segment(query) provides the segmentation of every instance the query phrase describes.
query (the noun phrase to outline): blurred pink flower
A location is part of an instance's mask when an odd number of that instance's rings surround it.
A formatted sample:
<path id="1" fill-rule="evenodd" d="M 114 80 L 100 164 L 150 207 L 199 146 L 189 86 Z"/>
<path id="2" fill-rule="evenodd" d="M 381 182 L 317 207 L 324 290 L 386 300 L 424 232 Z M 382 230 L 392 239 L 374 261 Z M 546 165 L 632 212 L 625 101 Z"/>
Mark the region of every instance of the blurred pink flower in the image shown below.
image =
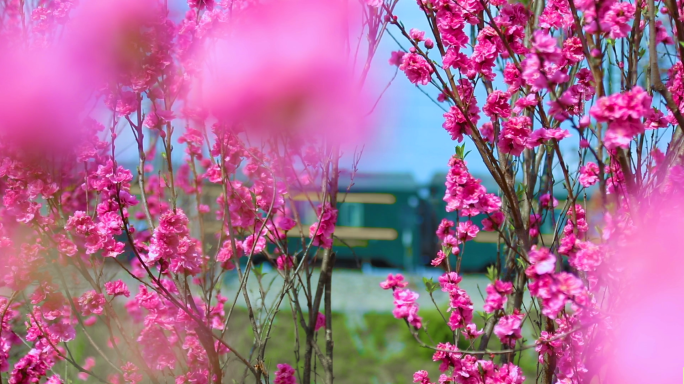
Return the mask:
<path id="1" fill-rule="evenodd" d="M 370 106 L 360 90 L 359 79 L 352 77 L 351 69 L 343 58 L 346 9 L 341 9 L 333 2 L 319 2 L 308 0 L 290 0 L 262 5 L 254 5 L 235 16 L 235 36 L 217 44 L 207 55 L 208 69 L 201 78 L 204 94 L 198 95 L 217 118 L 232 124 L 242 124 L 250 132 L 267 136 L 279 133 L 296 135 L 308 138 L 323 138 L 341 143 L 354 142 L 366 133 L 364 115 L 369 112 Z"/>
<path id="2" fill-rule="evenodd" d="M 604 345 L 610 345 L 605 362 L 609 365 L 605 382 L 626 383 L 672 383 L 681 381 L 684 362 L 679 348 L 684 342 L 684 334 L 680 330 L 684 313 L 684 270 L 682 264 L 684 253 L 681 244 L 681 235 L 684 231 L 684 198 L 680 195 L 654 199 L 648 208 L 645 203 L 639 211 L 640 216 L 635 226 L 629 230 L 629 236 L 624 236 L 612 245 L 612 252 L 619 256 L 619 265 L 622 271 L 619 277 L 621 299 L 610 311 L 612 326 L 607 337 L 603 341 Z M 645 369 L 645 367 L 657 367 L 657 369 Z"/>

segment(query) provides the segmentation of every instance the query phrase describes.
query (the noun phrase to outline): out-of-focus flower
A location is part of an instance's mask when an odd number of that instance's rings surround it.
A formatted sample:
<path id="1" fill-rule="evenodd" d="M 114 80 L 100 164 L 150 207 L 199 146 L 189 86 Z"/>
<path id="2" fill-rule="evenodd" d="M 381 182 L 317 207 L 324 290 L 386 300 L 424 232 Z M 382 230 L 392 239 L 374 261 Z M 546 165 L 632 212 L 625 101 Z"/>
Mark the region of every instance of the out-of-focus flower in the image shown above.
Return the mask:
<path id="1" fill-rule="evenodd" d="M 679 331 L 684 312 L 684 271 L 681 267 L 684 254 L 680 242 L 681 234 L 684 230 L 684 196 L 677 195 L 652 201 L 650 206 L 643 204 L 639 209 L 640 218 L 629 232 L 630 236 L 611 236 L 619 240 L 611 243 L 611 250 L 619 257 L 621 298 L 611 310 L 611 327 L 602 343 L 610 343 L 611 349 L 604 362 L 609 364 L 604 382 L 635 383 L 647 382 L 658 383 L 668 383 L 681 381 L 682 360 L 679 347 L 684 341 L 684 334 Z M 657 366 L 659 369 L 643 369 L 650 366 Z M 654 319 L 658 319 L 655 327 Z"/>
<path id="2" fill-rule="evenodd" d="M 254 5 L 236 14 L 234 29 L 240 31 L 208 52 L 207 63 L 210 67 L 202 76 L 203 100 L 216 117 L 229 123 L 243 124 L 251 133 L 268 135 L 279 134 L 291 134 L 303 137 L 320 137 L 340 143 L 354 142 L 367 132 L 364 116 L 368 111 L 368 104 L 359 87 L 359 80 L 352 77 L 351 69 L 343 58 L 346 9 L 339 9 L 335 2 L 320 2 L 309 0 L 288 0 L 262 5 Z"/>

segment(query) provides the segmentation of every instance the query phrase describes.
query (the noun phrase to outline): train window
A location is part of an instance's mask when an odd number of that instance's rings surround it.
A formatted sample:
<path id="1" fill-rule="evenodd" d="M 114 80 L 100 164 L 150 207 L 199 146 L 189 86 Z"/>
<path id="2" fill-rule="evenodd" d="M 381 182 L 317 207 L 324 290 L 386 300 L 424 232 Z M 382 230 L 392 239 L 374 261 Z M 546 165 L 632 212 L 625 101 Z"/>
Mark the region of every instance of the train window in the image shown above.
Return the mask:
<path id="1" fill-rule="evenodd" d="M 344 203 L 340 205 L 339 220 L 340 225 L 346 226 L 359 227 L 363 226 L 364 222 L 364 205 L 360 203 Z"/>

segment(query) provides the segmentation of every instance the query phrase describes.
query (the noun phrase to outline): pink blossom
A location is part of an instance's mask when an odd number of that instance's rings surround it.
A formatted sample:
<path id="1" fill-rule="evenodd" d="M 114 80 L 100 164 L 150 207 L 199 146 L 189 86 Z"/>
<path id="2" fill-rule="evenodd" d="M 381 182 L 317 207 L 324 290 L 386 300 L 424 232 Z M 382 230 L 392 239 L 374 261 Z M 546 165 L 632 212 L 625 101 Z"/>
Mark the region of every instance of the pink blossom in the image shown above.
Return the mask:
<path id="1" fill-rule="evenodd" d="M 459 222 L 457 229 L 458 237 L 459 241 L 463 242 L 468 241 L 474 239 L 479 231 L 479 228 L 475 225 L 469 220 L 464 222 Z"/>
<path id="2" fill-rule="evenodd" d="M 100 315 L 103 311 L 103 306 L 106 301 L 104 295 L 98 293 L 93 290 L 90 290 L 83 294 L 78 300 L 78 305 L 81 312 L 83 316 L 88 316 L 92 314 Z"/>
<path id="3" fill-rule="evenodd" d="M 295 372 L 294 368 L 287 364 L 278 364 L 277 369 L 274 375 L 275 376 L 274 380 L 274 384 L 296 384 Z"/>
<path id="4" fill-rule="evenodd" d="M 505 215 L 501 211 L 497 211 L 489 215 L 488 218 L 483 219 L 481 223 L 484 231 L 496 231 L 501 225 L 505 219 Z"/>
<path id="5" fill-rule="evenodd" d="M 104 284 L 107 294 L 111 296 L 117 296 L 121 295 L 126 297 L 130 297 L 130 293 L 126 283 L 121 280 L 114 281 L 109 281 Z"/>
<path id="6" fill-rule="evenodd" d="M 464 48 L 468 41 L 468 38 L 464 31 L 465 23 L 463 18 L 460 13 L 449 9 L 441 9 L 436 13 L 437 24 L 437 28 L 445 45 L 449 46 L 453 46 L 456 48 Z"/>
<path id="7" fill-rule="evenodd" d="M 538 102 L 536 94 L 531 93 L 526 96 L 519 99 L 515 102 L 515 106 L 513 109 L 513 113 L 519 113 L 525 109 L 536 106 Z"/>
<path id="8" fill-rule="evenodd" d="M 143 380 L 143 376 L 138 372 L 138 368 L 134 364 L 130 362 L 126 362 L 121 368 L 123 372 L 124 379 L 126 384 L 136 384 Z"/>
<path id="9" fill-rule="evenodd" d="M 505 67 L 503 72 L 504 78 L 504 82 L 509 85 L 509 92 L 515 91 L 519 89 L 522 84 L 522 80 L 521 73 L 513 63 L 508 62 Z"/>
<path id="10" fill-rule="evenodd" d="M 29 352 L 18 360 L 14 365 L 13 370 L 10 374 L 8 382 L 12 384 L 35 383 L 39 382 L 42 377 L 46 375 L 48 369 L 54 364 L 54 360 L 44 351 L 34 348 L 32 348 Z"/>
<path id="11" fill-rule="evenodd" d="M 571 63 L 576 63 L 581 61 L 584 57 L 584 52 L 580 37 L 574 36 L 566 39 L 563 43 L 562 53 L 563 57 Z"/>
<path id="12" fill-rule="evenodd" d="M 319 312 L 316 319 L 315 327 L 314 331 L 316 332 L 320 329 L 325 327 L 326 319 L 325 315 Z"/>
<path id="13" fill-rule="evenodd" d="M 598 177 L 599 169 L 598 165 L 592 162 L 588 162 L 580 168 L 580 174 L 578 180 L 581 185 L 586 188 L 591 186 L 598 182 L 599 178 Z"/>
<path id="14" fill-rule="evenodd" d="M 483 309 L 488 313 L 490 313 L 502 309 L 507 300 L 507 295 L 512 294 L 513 290 L 513 286 L 511 282 L 504 282 L 500 280 L 497 280 L 493 283 L 488 285 L 486 289 L 487 296 L 485 302 Z"/>
<path id="15" fill-rule="evenodd" d="M 471 58 L 473 75 L 476 73 L 480 73 L 487 79 L 491 81 L 495 76 L 492 70 L 493 66 L 498 55 L 497 46 L 489 41 L 483 41 L 475 46 Z"/>
<path id="16" fill-rule="evenodd" d="M 393 51 L 389 60 L 389 64 L 392 65 L 399 67 L 402 63 L 405 52 L 401 51 Z"/>
<path id="17" fill-rule="evenodd" d="M 656 43 L 662 43 L 667 45 L 671 45 L 674 44 L 672 37 L 668 34 L 667 30 L 663 25 L 663 24 L 662 20 L 656 20 Z"/>
<path id="18" fill-rule="evenodd" d="M 428 372 L 424 370 L 420 370 L 422 371 L 415 372 L 413 376 L 413 383 L 424 384 L 431 384 L 429 379 Z"/>
<path id="19" fill-rule="evenodd" d="M 570 254 L 569 261 L 570 265 L 580 271 L 591 272 L 596 270 L 601 263 L 604 252 L 600 247 L 588 241 L 581 241 L 577 240 L 575 244 L 573 252 Z"/>
<path id="20" fill-rule="evenodd" d="M 380 283 L 380 287 L 385 290 L 399 288 L 404 288 L 408 286 L 408 282 L 404 280 L 404 276 L 401 274 L 394 275 L 389 273 L 386 280 Z"/>
<path id="21" fill-rule="evenodd" d="M 533 264 L 527 269 L 526 274 L 527 272 L 528 276 L 532 276 L 541 275 L 553 272 L 555 270 L 556 258 L 548 249 L 543 247 L 539 247 L 534 245 L 528 254 L 529 261 Z"/>
<path id="22" fill-rule="evenodd" d="M 487 122 L 482 125 L 480 129 L 480 133 L 485 140 L 490 143 L 494 143 L 494 128 L 492 123 L 491 122 Z"/>
<path id="23" fill-rule="evenodd" d="M 436 233 L 437 237 L 441 240 L 444 240 L 445 237 L 449 235 L 453 235 L 455 233 L 454 232 L 452 228 L 454 227 L 454 222 L 449 220 L 445 218 L 443 218 L 439 225 L 437 230 Z"/>
<path id="24" fill-rule="evenodd" d="M 512 314 L 503 316 L 494 328 L 494 332 L 504 345 L 511 347 L 515 345 L 516 341 L 522 337 L 521 330 L 522 321 L 524 316 L 517 310 Z"/>
<path id="25" fill-rule="evenodd" d="M 519 156 L 527 145 L 531 132 L 530 133 L 531 122 L 530 118 L 526 116 L 520 116 L 518 117 L 514 117 L 503 123 L 503 128 L 499 136 L 498 145 L 499 149 L 504 153 L 509 153 L 515 156 Z"/>
<path id="26" fill-rule="evenodd" d="M 448 131 L 451 135 L 452 140 L 458 140 L 458 142 L 462 142 L 464 134 L 471 134 L 470 126 L 467 122 L 467 120 L 462 113 L 456 106 L 452 106 L 449 111 L 444 114 L 445 121 L 442 126 Z"/>
<path id="27" fill-rule="evenodd" d="M 410 82 L 414 84 L 418 84 L 427 85 L 430 81 L 433 70 L 429 63 L 423 57 L 416 53 L 405 53 L 402 58 L 402 62 L 398 69 L 402 70 L 406 74 Z"/>
<path id="28" fill-rule="evenodd" d="M 620 2 L 618 3 L 614 3 L 606 13 L 603 21 L 609 25 L 611 38 L 623 38 L 628 36 L 632 28 L 631 21 L 634 17 L 636 10 L 635 6 L 633 4 L 626 2 Z"/>
<path id="29" fill-rule="evenodd" d="M 264 236 L 259 236 L 255 233 L 247 237 L 240 245 L 246 255 L 259 254 L 265 249 L 266 245 L 266 240 Z"/>
<path id="30" fill-rule="evenodd" d="M 532 46 L 540 60 L 556 63 L 560 60 L 561 56 L 561 51 L 557 44 L 556 39 L 551 36 L 546 32 L 542 30 L 538 30 L 534 32 Z"/>
<path id="31" fill-rule="evenodd" d="M 424 40 L 425 32 L 414 28 L 412 28 L 409 32 L 410 38 L 418 42 L 422 41 Z"/>
<path id="32" fill-rule="evenodd" d="M 82 366 L 84 370 L 92 370 L 92 369 L 95 365 L 95 359 L 92 357 L 87 357 L 85 361 Z M 80 372 L 76 375 L 79 379 L 84 381 L 88 379 L 90 375 L 84 372 Z"/>
<path id="33" fill-rule="evenodd" d="M 214 0 L 188 0 L 188 4 L 191 9 L 200 9 L 198 10 L 205 9 L 205 8 L 210 11 L 213 9 L 214 5 Z"/>
<path id="34" fill-rule="evenodd" d="M 347 62 L 338 58 L 347 35 L 345 13 L 336 3 L 307 0 L 297 0 L 270 4 L 255 3 L 240 11 L 239 16 L 232 19 L 231 26 L 242 33 L 216 40 L 197 60 L 208 68 L 197 76 L 197 85 L 202 84 L 201 99 L 196 101 L 210 110 L 214 116 L 228 123 L 247 123 L 253 135 L 289 134 L 298 137 L 318 137 L 341 143 L 355 142 L 369 130 L 364 116 L 367 112 L 367 96 L 356 86 Z M 416 73 L 420 70 L 409 64 L 406 73 Z M 253 85 L 265 78 L 270 79 L 257 87 Z M 236 52 L 251 52 L 246 55 L 235 55 Z M 404 55 L 403 64 L 411 61 Z M 374 6 L 382 2 L 374 1 Z"/>
<path id="35" fill-rule="evenodd" d="M 558 205 L 558 200 L 549 193 L 546 193 L 541 196 L 540 197 L 539 201 L 540 203 L 540 207 L 551 209 L 556 208 Z"/>
<path id="36" fill-rule="evenodd" d="M 434 361 L 440 361 L 440 365 L 439 368 L 440 372 L 446 372 L 449 368 L 454 367 L 461 367 L 461 355 L 458 351 L 458 347 L 448 342 L 446 343 L 438 343 L 436 348 L 440 349 L 434 353 L 432 359 Z M 451 351 L 453 352 L 446 352 Z"/>
<path id="37" fill-rule="evenodd" d="M 277 269 L 283 271 L 294 268 L 294 261 L 292 256 L 282 255 L 280 255 L 276 260 L 277 265 Z"/>
<path id="38" fill-rule="evenodd" d="M 440 249 L 437 253 L 437 254 L 436 258 L 431 261 L 431 265 L 434 266 L 438 266 L 443 262 L 447 255 L 441 250 Z"/>
<path id="39" fill-rule="evenodd" d="M 464 71 L 468 71 L 470 67 L 470 60 L 464 53 L 460 52 L 454 47 L 449 47 L 446 53 L 443 58 L 443 67 L 448 68 L 450 67 Z"/>
<path id="40" fill-rule="evenodd" d="M 317 207 L 317 213 L 320 220 L 310 226 L 310 236 L 313 240 L 313 246 L 320 246 L 324 248 L 331 248 L 333 243 L 332 236 L 334 232 L 338 213 L 337 209 L 333 209 L 326 201 L 325 205 Z"/>
<path id="41" fill-rule="evenodd" d="M 505 118 L 509 117 L 511 112 L 509 102 L 509 95 L 505 92 L 497 90 L 489 94 L 487 98 L 485 106 L 483 108 L 483 112 L 489 117 L 493 119 L 498 118 Z"/>
<path id="42" fill-rule="evenodd" d="M 474 216 L 483 212 L 491 213 L 500 209 L 501 204 L 501 200 L 495 195 L 488 193 L 482 185 L 480 180 L 473 177 L 468 170 L 465 161 L 455 156 L 449 161 L 450 169 L 445 182 L 446 190 L 443 200 L 447 203 L 446 211 L 450 212 L 458 210 L 465 216 Z"/>
<path id="43" fill-rule="evenodd" d="M 652 113 L 651 106 L 652 101 L 651 96 L 638 86 L 629 91 L 604 97 L 598 99 L 596 104 L 590 110 L 591 115 L 599 122 L 608 122 L 608 129 L 606 133 L 605 140 L 607 148 L 612 149 L 619 147 L 627 148 L 632 138 L 637 135 L 644 132 L 645 128 L 641 120 L 644 117 L 648 116 Z"/>
<path id="44" fill-rule="evenodd" d="M 406 319 L 410 325 L 416 328 L 421 328 L 422 324 L 422 318 L 418 314 L 418 305 L 415 303 L 419 296 L 417 293 L 407 289 L 398 289 L 394 291 L 394 307 L 393 314 L 396 319 Z"/>

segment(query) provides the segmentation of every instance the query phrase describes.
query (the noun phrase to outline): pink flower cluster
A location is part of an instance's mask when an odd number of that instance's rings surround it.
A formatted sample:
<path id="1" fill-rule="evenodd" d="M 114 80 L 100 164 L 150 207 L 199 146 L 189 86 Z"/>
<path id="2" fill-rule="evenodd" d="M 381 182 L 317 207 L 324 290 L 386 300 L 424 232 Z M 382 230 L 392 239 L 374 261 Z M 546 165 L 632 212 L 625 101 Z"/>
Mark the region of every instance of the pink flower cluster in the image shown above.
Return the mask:
<path id="1" fill-rule="evenodd" d="M 513 290 L 513 286 L 511 282 L 505 282 L 497 279 L 494 283 L 488 285 L 486 289 L 487 296 L 485 302 L 483 309 L 488 313 L 491 313 L 502 309 L 507 300 L 507 295 L 512 294 Z"/>
<path id="2" fill-rule="evenodd" d="M 449 295 L 449 307 L 448 311 L 451 312 L 448 322 L 449 327 L 453 330 L 462 329 L 465 337 L 469 339 L 474 339 L 481 335 L 482 331 L 478 330 L 476 326 L 473 322 L 473 304 L 469 296 L 465 290 L 461 289 L 458 285 L 463 278 L 454 272 L 448 272 L 439 277 L 439 281 L 442 291 Z"/>
<path id="3" fill-rule="evenodd" d="M 278 364 L 277 369 L 274 375 L 275 376 L 274 380 L 274 384 L 296 384 L 295 371 L 293 367 L 288 364 Z"/>
<path id="4" fill-rule="evenodd" d="M 498 366 L 490 360 L 479 360 L 472 355 L 459 353 L 457 347 L 447 342 L 437 344 L 438 351 L 433 354 L 433 361 L 440 362 L 439 370 L 442 372 L 437 382 L 440 383 L 448 383 L 475 384 L 479 383 L 504 384 L 522 384 L 525 380 L 522 370 L 512 363 L 508 363 Z M 420 384 L 432 384 L 427 371 L 422 370 L 415 373 L 413 377 L 413 382 Z"/>
<path id="5" fill-rule="evenodd" d="M 408 323 L 416 328 L 421 328 L 422 324 L 422 318 L 418 314 L 418 306 L 416 302 L 419 296 L 417 293 L 405 288 L 408 284 L 408 282 L 404 280 L 404 276 L 400 274 L 395 275 L 389 274 L 386 280 L 380 283 L 381 288 L 386 290 L 393 289 L 394 305 L 393 315 L 398 319 L 405 319 Z"/>
<path id="6" fill-rule="evenodd" d="M 542 304 L 542 313 L 551 318 L 555 318 L 565 307 L 566 303 L 571 302 L 577 309 L 589 303 L 589 299 L 587 291 L 581 280 L 577 277 L 569 273 L 565 272 L 554 273 L 556 264 L 556 257 L 546 248 L 534 246 L 528 254 L 531 264 L 526 271 L 526 275 L 533 281 L 529 284 L 530 294 L 540 299 Z"/>
<path id="7" fill-rule="evenodd" d="M 399 69 L 403 71 L 411 83 L 426 85 L 430 82 L 432 73 L 434 72 L 427 60 L 417 53 L 405 53 L 402 57 Z"/>
<path id="8" fill-rule="evenodd" d="M 501 202 L 500 198 L 493 194 L 487 192 L 485 187 L 480 184 L 481 180 L 475 178 L 469 173 L 465 161 L 455 156 L 450 159 L 449 163 L 450 169 L 446 178 L 446 192 L 443 200 L 447 203 L 446 212 L 459 211 L 461 215 L 470 216 L 475 216 L 481 213 L 492 213 L 499 210 L 501 206 Z"/>
<path id="9" fill-rule="evenodd" d="M 645 127 L 642 119 L 651 117 L 653 113 L 651 106 L 652 102 L 651 96 L 642 88 L 638 86 L 629 91 L 604 97 L 598 99 L 596 105 L 591 108 L 590 113 L 598 122 L 608 122 L 608 128 L 605 138 L 605 144 L 607 148 L 612 149 L 620 147 L 624 148 L 628 148 L 631 140 L 638 134 L 644 133 Z"/>
<path id="10" fill-rule="evenodd" d="M 177 273 L 195 275 L 199 273 L 204 265 L 206 258 L 202 255 L 200 246 L 198 241 L 189 236 L 188 219 L 184 212 L 179 207 L 174 211 L 168 211 L 161 215 L 158 226 L 156 227 L 150 240 L 149 251 L 144 260 L 149 267 L 159 263 L 164 270 L 168 265 L 170 272 Z"/>
<path id="11" fill-rule="evenodd" d="M 338 211 L 332 208 L 329 203 L 325 203 L 325 204 L 317 208 L 317 214 L 319 218 L 319 221 L 314 223 L 310 226 L 310 236 L 313 240 L 313 245 L 322 247 L 328 249 L 332 247 L 333 241 L 332 235 L 334 232 L 337 219 Z"/>
<path id="12" fill-rule="evenodd" d="M 513 314 L 505 315 L 499 319 L 494 329 L 494 332 L 504 345 L 511 347 L 515 345 L 516 341 L 522 338 L 521 328 L 524 315 L 517 310 L 515 310 Z"/>

